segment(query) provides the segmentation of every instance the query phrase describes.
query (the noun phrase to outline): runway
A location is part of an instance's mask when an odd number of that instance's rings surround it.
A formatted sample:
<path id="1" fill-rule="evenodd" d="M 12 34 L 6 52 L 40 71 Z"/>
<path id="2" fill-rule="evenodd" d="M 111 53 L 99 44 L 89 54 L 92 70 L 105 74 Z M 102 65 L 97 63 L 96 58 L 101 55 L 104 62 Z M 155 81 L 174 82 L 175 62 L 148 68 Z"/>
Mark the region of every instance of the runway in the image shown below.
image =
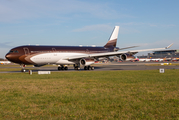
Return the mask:
<path id="1" fill-rule="evenodd" d="M 94 64 L 94 68 L 96 68 L 92 71 L 103 71 L 120 70 L 156 70 L 161 68 L 168 69 L 179 69 L 179 65 L 159 65 L 164 62 L 159 63 L 153 62 L 122 62 L 120 63 L 114 62 L 110 63 L 106 63 Z M 64 71 L 59 71 L 57 70 L 57 66 L 51 66 L 35 67 L 28 67 L 28 66 L 26 67 L 27 71 L 30 70 L 32 70 L 34 72 L 41 71 L 45 71 L 60 72 L 64 72 L 77 71 L 75 70 L 74 70 L 73 66 L 69 66 L 67 71 L 63 70 Z M 13 68 L 18 69 L 19 69 L 17 72 L 17 70 L 0 71 L 0 73 L 21 73 L 21 67 L 20 69 L 19 65 L 15 66 L 9 66 L 3 65 L 5 66 L 0 66 L 0 70 L 2 68 L 15 69 Z M 78 71 L 87 71 L 83 69 L 84 68 L 82 66 L 81 69 Z M 178 63 L 179 62 L 175 62 L 173 63 L 172 61 L 172 64 Z"/>

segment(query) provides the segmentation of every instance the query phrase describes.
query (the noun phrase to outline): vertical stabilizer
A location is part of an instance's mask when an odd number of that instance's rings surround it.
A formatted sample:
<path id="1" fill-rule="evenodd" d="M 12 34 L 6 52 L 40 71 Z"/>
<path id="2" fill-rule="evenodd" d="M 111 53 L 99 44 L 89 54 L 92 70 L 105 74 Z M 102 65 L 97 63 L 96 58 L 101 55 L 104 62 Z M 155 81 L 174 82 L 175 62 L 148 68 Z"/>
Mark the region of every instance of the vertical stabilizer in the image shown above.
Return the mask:
<path id="1" fill-rule="evenodd" d="M 115 26 L 115 27 L 109 39 L 109 40 L 104 47 L 108 48 L 111 47 L 116 47 L 117 39 L 118 38 L 119 26 Z"/>

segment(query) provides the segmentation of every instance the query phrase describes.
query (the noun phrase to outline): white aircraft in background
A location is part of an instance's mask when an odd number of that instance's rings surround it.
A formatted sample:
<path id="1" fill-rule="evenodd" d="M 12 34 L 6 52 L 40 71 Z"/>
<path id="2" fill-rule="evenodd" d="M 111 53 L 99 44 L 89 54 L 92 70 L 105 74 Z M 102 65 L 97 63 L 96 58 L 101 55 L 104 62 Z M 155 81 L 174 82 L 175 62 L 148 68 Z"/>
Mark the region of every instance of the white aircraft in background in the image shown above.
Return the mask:
<path id="1" fill-rule="evenodd" d="M 156 61 L 160 62 L 165 61 L 161 58 L 157 58 L 155 59 L 151 59 L 151 61 Z"/>
<path id="2" fill-rule="evenodd" d="M 8 61 L 0 61 L 0 64 L 10 64 L 12 62 Z"/>

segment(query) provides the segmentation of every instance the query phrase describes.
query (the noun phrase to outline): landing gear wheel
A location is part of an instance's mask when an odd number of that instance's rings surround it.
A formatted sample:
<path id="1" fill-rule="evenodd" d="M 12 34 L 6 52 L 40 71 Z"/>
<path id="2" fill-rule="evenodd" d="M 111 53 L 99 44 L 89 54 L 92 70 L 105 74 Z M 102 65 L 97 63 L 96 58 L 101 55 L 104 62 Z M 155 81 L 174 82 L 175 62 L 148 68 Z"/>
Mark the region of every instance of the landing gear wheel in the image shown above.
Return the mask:
<path id="1" fill-rule="evenodd" d="M 74 69 L 76 70 L 80 70 L 80 64 L 74 64 Z"/>
<path id="2" fill-rule="evenodd" d="M 21 72 L 25 72 L 24 73 L 26 72 L 25 66 L 27 65 L 21 64 L 21 69 L 22 67 Z"/>
<path id="3" fill-rule="evenodd" d="M 94 66 L 91 66 L 91 70 L 94 70 Z"/>
<path id="4" fill-rule="evenodd" d="M 64 67 L 62 65 L 61 70 L 64 70 Z"/>
<path id="5" fill-rule="evenodd" d="M 87 66 L 86 67 L 85 65 L 84 70 L 87 70 Z"/>
<path id="6" fill-rule="evenodd" d="M 75 70 L 80 70 L 80 67 L 75 67 Z"/>
<path id="7" fill-rule="evenodd" d="M 94 70 L 94 67 L 92 66 L 86 66 L 85 65 L 84 70 Z"/>
<path id="8" fill-rule="evenodd" d="M 91 67 L 89 66 L 88 65 L 87 70 L 91 70 Z"/>
<path id="9" fill-rule="evenodd" d="M 59 72 L 61 69 L 61 67 L 58 67 Z"/>
<path id="10" fill-rule="evenodd" d="M 24 69 L 20 69 L 22 70 L 20 71 L 25 73 L 27 71 Z"/>
<path id="11" fill-rule="evenodd" d="M 65 67 L 62 65 L 61 64 L 59 68 L 58 66 L 58 70 L 68 70 L 68 67 L 66 65 Z"/>
<path id="12" fill-rule="evenodd" d="M 68 67 L 64 67 L 64 70 L 68 70 Z"/>

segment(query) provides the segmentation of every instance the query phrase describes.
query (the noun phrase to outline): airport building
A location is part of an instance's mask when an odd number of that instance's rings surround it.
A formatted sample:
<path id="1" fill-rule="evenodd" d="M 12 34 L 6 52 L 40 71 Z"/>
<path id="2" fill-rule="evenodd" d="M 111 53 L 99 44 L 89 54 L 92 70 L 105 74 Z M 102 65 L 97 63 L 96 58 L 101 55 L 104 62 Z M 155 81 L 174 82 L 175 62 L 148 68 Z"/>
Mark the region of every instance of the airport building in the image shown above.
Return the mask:
<path id="1" fill-rule="evenodd" d="M 179 49 L 177 50 L 165 50 L 155 51 L 152 53 L 148 53 L 148 56 L 146 57 L 151 58 L 179 58 Z"/>

